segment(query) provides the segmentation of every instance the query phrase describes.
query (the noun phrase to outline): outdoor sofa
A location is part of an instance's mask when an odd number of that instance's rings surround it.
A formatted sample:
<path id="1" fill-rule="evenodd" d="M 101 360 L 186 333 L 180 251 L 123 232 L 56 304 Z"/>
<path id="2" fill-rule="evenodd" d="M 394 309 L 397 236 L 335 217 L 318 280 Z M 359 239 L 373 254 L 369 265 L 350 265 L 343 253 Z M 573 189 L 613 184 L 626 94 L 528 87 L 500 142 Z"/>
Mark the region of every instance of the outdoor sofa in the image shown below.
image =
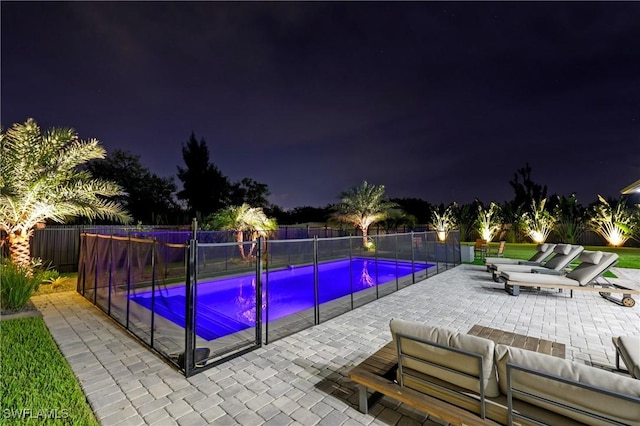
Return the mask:
<path id="1" fill-rule="evenodd" d="M 616 349 L 616 368 L 620 371 L 620 358 L 622 358 L 628 373 L 633 377 L 640 380 L 640 337 L 634 336 L 619 336 L 611 338 Z"/>
<path id="2" fill-rule="evenodd" d="M 640 381 L 615 373 L 545 354 L 495 343 L 491 340 L 417 322 L 394 319 L 390 322 L 391 333 L 397 349 L 397 364 L 396 381 L 373 377 L 371 369 L 360 374 L 350 373 L 351 378 L 361 384 L 360 393 L 361 411 L 367 412 L 366 386 L 436 416 L 441 415 L 451 424 L 529 424 L 572 425 L 584 424 L 593 425 L 612 424 L 640 425 Z"/>

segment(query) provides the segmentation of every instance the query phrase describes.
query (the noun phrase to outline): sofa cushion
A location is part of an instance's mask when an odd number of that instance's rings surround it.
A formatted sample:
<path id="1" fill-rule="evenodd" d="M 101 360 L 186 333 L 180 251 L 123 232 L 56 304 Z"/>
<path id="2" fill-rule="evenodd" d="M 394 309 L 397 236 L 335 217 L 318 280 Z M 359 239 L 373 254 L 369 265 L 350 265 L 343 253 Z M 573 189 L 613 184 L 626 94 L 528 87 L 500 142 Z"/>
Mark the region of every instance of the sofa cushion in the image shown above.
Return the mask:
<path id="1" fill-rule="evenodd" d="M 537 247 L 536 246 L 538 252 L 544 252 L 548 251 L 551 245 L 547 243 L 541 243 L 543 244 L 538 244 Z"/>
<path id="2" fill-rule="evenodd" d="M 391 319 L 390 328 L 394 341 L 397 345 L 396 333 L 434 342 L 475 353 L 483 356 L 482 370 L 484 381 L 485 395 L 494 397 L 499 395 L 499 389 L 495 371 L 494 354 L 495 344 L 491 340 L 465 334 L 439 327 L 435 327 L 422 323 L 396 319 Z M 441 366 L 462 371 L 467 374 L 478 377 L 480 373 L 476 363 L 470 362 L 468 357 L 449 351 L 420 343 L 403 340 L 402 348 L 405 353 Z M 402 364 L 407 367 L 449 382 L 472 391 L 479 392 L 479 385 L 477 380 L 409 359 L 405 359 Z"/>
<path id="3" fill-rule="evenodd" d="M 603 254 L 601 251 L 586 251 L 586 250 L 582 252 L 578 258 L 578 261 L 581 262 L 589 263 L 593 264 L 597 264 L 602 260 Z"/>
<path id="4" fill-rule="evenodd" d="M 622 336 L 618 337 L 614 337 L 613 340 L 615 346 L 631 376 L 640 379 L 640 337 L 630 336 Z"/>
<path id="5" fill-rule="evenodd" d="M 554 253 L 557 253 L 562 255 L 566 255 L 570 253 L 572 248 L 573 247 L 569 244 L 557 244 L 555 248 L 554 249 Z"/>
<path id="6" fill-rule="evenodd" d="M 640 398 L 640 381 L 575 362 L 535 352 L 499 344 L 496 348 L 496 363 L 500 388 L 503 393 L 507 394 L 507 366 L 508 362 L 543 372 L 595 386 L 615 392 Z M 610 397 L 581 388 L 538 376 L 514 374 L 513 383 L 515 388 L 524 389 L 533 394 L 614 420 L 627 424 L 640 425 L 640 403 Z M 588 424 L 602 424 L 578 413 L 521 395 L 515 394 L 514 398 L 520 399 L 549 410 Z"/>

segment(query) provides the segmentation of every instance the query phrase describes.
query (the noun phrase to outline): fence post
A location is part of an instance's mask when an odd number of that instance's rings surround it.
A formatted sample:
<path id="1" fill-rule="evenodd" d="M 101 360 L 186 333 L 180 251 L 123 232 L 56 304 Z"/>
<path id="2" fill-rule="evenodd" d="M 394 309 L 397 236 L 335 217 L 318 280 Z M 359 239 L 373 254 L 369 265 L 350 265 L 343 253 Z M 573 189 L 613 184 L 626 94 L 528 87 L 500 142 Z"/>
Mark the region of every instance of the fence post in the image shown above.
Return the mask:
<path id="1" fill-rule="evenodd" d="M 349 272 L 350 290 L 350 294 L 351 310 L 355 309 L 354 308 L 353 279 L 353 255 L 352 238 L 348 236 L 349 246 Z"/>
<path id="2" fill-rule="evenodd" d="M 95 252 L 93 257 L 94 269 L 93 285 L 94 289 L 93 298 L 93 304 L 95 305 L 97 304 L 98 282 L 98 258 L 99 240 L 96 236 L 95 241 Z"/>
<path id="3" fill-rule="evenodd" d="M 263 305 L 262 288 L 263 253 L 263 249 L 264 237 L 260 236 L 258 238 L 256 254 L 256 304 L 255 315 L 256 319 L 255 332 L 255 344 L 260 347 L 262 340 L 262 307 Z M 268 305 L 267 307 L 267 316 L 268 314 Z"/>
<path id="4" fill-rule="evenodd" d="M 192 222 L 192 237 L 189 243 L 187 277 L 186 281 L 185 334 L 184 367 L 185 377 L 190 377 L 193 372 L 195 366 L 194 361 L 195 341 L 194 337 L 195 331 L 195 311 L 194 307 L 195 299 L 195 289 L 197 281 L 197 220 L 195 217 Z"/>
<path id="5" fill-rule="evenodd" d="M 398 257 L 398 235 L 396 232 L 394 239 L 395 248 L 394 246 L 395 256 L 395 261 L 396 269 L 395 267 L 396 287 L 396 291 L 399 290 L 399 282 L 398 271 L 399 273 L 398 262 L 399 258 Z"/>
<path id="6" fill-rule="evenodd" d="M 108 263 L 109 267 L 108 282 L 108 297 L 107 304 L 108 302 L 108 307 L 107 311 L 109 316 L 111 317 L 111 304 L 112 300 L 113 280 L 113 258 L 112 249 L 113 251 L 112 245 L 113 247 L 112 237 L 110 237 L 108 244 Z"/>
<path id="7" fill-rule="evenodd" d="M 156 248 L 157 240 L 154 238 L 151 248 L 151 261 L 152 273 L 151 300 L 152 298 L 151 305 L 152 306 L 151 313 L 151 320 L 150 341 L 150 345 L 153 349 L 154 345 L 155 316 L 156 292 Z"/>
<path id="8" fill-rule="evenodd" d="M 411 231 L 411 255 L 412 275 L 412 284 L 415 284 L 415 252 L 414 233 L 415 232 Z"/>
<path id="9" fill-rule="evenodd" d="M 126 264 L 126 285 L 127 289 L 126 308 L 126 328 L 129 329 L 130 306 L 131 302 L 131 250 L 131 242 L 130 237 L 127 236 Z"/>
<path id="10" fill-rule="evenodd" d="M 318 279 L 318 240 L 317 236 L 314 236 L 313 243 L 314 280 L 314 323 L 319 324 L 319 293 L 318 284 L 319 286 Z"/>

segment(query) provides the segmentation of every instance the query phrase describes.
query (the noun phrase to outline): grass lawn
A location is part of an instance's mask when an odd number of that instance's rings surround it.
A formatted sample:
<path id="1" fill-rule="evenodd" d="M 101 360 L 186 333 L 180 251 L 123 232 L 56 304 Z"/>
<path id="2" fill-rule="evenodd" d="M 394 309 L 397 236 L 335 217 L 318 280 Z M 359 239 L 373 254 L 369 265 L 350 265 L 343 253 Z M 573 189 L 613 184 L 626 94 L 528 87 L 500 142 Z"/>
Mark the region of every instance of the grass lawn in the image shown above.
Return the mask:
<path id="1" fill-rule="evenodd" d="M 2 382 L 0 393 L 0 425 L 99 425 L 71 368 L 57 347 L 42 318 L 37 317 L 12 319 L 0 322 L 0 375 Z"/>
<path id="2" fill-rule="evenodd" d="M 640 248 L 630 247 L 622 247 L 618 248 L 602 246 L 585 246 L 585 250 L 615 252 L 620 256 L 616 267 L 627 268 L 640 269 Z M 504 252 L 505 257 L 521 259 L 529 259 L 536 252 L 536 244 L 518 243 L 507 243 Z M 489 245 L 493 251 L 497 250 L 498 242 L 493 242 Z M 473 263 L 483 264 L 479 259 Z M 465 245 L 474 245 L 474 243 L 461 243 Z"/>

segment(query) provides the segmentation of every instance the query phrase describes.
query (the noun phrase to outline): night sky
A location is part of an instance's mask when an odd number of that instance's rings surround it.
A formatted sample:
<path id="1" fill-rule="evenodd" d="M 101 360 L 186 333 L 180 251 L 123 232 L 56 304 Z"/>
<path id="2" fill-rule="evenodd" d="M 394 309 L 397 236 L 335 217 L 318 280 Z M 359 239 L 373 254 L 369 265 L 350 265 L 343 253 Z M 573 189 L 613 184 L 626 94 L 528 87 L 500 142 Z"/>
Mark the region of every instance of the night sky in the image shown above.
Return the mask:
<path id="1" fill-rule="evenodd" d="M 160 176 L 176 176 L 176 166 L 184 166 L 180 149 L 192 133 L 207 141 L 213 163 L 234 182 L 247 176 L 270 186 L 272 202 L 282 207 L 321 206 L 338 201 L 338 193 L 364 180 L 386 186 L 389 197 L 416 197 L 435 203 L 512 200 L 510 183 L 516 170 L 530 163 L 534 182 L 548 185 L 550 195 L 576 193 L 584 206 L 596 200 L 596 195 L 619 196 L 619 190 L 640 178 L 640 2 L 417 3 L 357 2 L 342 3 L 86 2 L 1 2 L 1 121 L 3 128 L 32 116 L 42 127 L 73 126 L 83 139 L 97 137 L 108 151 L 118 148 L 140 155 L 142 164 Z"/>

